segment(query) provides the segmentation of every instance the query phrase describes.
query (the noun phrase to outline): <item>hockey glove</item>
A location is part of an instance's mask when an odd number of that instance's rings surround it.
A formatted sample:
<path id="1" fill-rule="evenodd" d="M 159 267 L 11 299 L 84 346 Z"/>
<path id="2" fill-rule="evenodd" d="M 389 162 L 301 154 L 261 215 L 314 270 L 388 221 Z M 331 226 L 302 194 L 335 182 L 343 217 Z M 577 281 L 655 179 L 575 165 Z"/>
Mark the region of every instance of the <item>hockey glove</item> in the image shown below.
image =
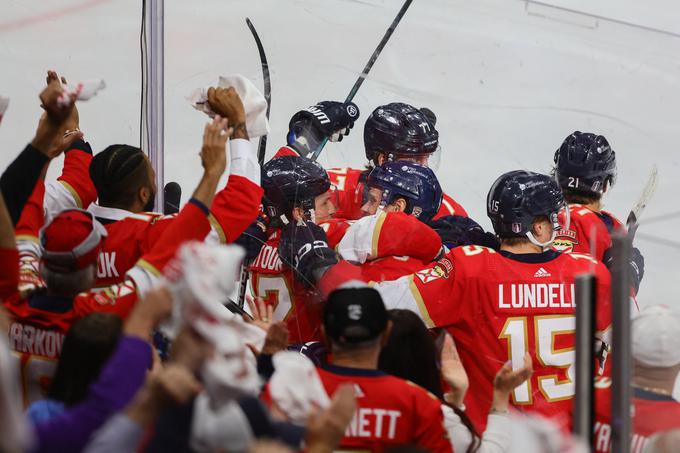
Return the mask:
<path id="1" fill-rule="evenodd" d="M 253 261 L 259 254 L 262 247 L 267 240 L 265 219 L 261 216 L 259 216 L 234 242 L 246 249 L 246 262 L 249 263 Z"/>
<path id="2" fill-rule="evenodd" d="M 348 135 L 360 113 L 357 105 L 351 102 L 345 103 L 334 101 L 323 101 L 298 112 L 291 119 L 289 125 L 289 130 L 298 136 L 310 125 L 323 137 L 328 139 L 332 142 L 341 141 L 344 135 Z"/>
<path id="3" fill-rule="evenodd" d="M 634 289 L 636 295 L 639 289 L 640 284 L 644 276 L 644 257 L 641 253 L 638 248 L 634 247 L 631 250 L 631 254 L 629 263 L 630 275 L 630 283 Z M 611 271 L 615 264 L 612 249 L 610 248 L 605 251 L 603 258 L 603 262 L 610 271 Z"/>
<path id="4" fill-rule="evenodd" d="M 335 252 L 328 246 L 326 234 L 322 228 L 311 222 L 289 223 L 283 230 L 279 248 L 279 254 L 286 262 L 290 266 L 295 268 L 296 277 L 309 287 L 313 286 L 328 268 L 338 262 Z"/>
<path id="5" fill-rule="evenodd" d="M 482 227 L 471 218 L 455 215 L 449 215 L 430 222 L 429 224 L 438 234 L 441 238 L 444 245 L 450 249 L 464 245 L 479 245 L 489 247 L 494 249 L 498 248 L 498 241 L 494 234 L 485 232 Z"/>

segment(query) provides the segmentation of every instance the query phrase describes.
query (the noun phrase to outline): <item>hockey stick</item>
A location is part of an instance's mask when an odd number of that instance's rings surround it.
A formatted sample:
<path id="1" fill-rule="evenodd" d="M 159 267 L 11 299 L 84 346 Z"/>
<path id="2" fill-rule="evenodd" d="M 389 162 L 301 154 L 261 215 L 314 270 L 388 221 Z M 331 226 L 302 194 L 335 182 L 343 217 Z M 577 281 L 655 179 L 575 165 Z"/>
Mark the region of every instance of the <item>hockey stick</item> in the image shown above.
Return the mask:
<path id="1" fill-rule="evenodd" d="M 267 104 L 266 116 L 269 120 L 271 103 L 271 88 L 269 68 L 265 52 L 262 43 L 256 30 L 249 18 L 246 18 L 246 22 L 255 40 L 258 50 L 260 58 L 263 75 L 264 90 L 264 94 Z M 267 140 L 267 136 L 265 135 L 260 137 L 258 149 L 258 161 L 261 166 L 264 160 Z"/>
<path id="2" fill-rule="evenodd" d="M 632 242 L 639 226 L 639 220 L 644 210 L 656 191 L 658 180 L 658 170 L 655 164 L 653 166 L 646 184 L 640 197 L 631 210 L 627 218 L 626 224 L 628 232 L 628 239 Z"/>
<path id="3" fill-rule="evenodd" d="M 246 23 L 254 38 L 257 46 L 260 58 L 263 75 L 264 90 L 264 94 L 267 104 L 266 116 L 269 120 L 271 103 L 271 88 L 269 68 L 265 52 L 262 43 L 256 30 L 249 18 L 246 18 Z M 244 261 L 240 268 L 239 289 L 237 304 L 240 309 L 244 309 L 245 297 L 249 276 L 248 266 L 250 265 Z M 258 147 L 258 161 L 261 167 L 264 160 L 267 141 L 267 135 L 260 136 Z"/>
<path id="4" fill-rule="evenodd" d="M 370 58 L 345 100 L 346 103 L 352 101 L 386 44 L 410 6 L 413 0 L 406 0 L 399 11 L 397 15 L 385 33 L 382 39 L 374 51 Z M 314 152 L 311 158 L 312 160 L 316 161 L 329 139 L 326 137 Z"/>

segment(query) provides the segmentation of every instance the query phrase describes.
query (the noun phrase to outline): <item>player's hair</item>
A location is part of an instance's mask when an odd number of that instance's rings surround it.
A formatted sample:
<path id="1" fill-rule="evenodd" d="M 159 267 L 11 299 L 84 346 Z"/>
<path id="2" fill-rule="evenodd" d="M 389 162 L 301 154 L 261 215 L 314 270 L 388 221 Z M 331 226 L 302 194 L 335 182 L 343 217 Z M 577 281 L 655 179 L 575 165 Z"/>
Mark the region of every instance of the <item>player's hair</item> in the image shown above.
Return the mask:
<path id="1" fill-rule="evenodd" d="M 562 189 L 565 201 L 569 204 L 583 204 L 585 205 L 598 202 L 602 199 L 602 194 L 596 193 L 586 193 L 567 188 Z"/>
<path id="2" fill-rule="evenodd" d="M 334 340 L 330 340 L 331 346 L 332 351 L 340 351 L 347 352 L 358 351 L 362 351 L 379 347 L 381 336 L 376 337 L 376 338 L 360 342 L 348 343 L 341 343 Z"/>
<path id="3" fill-rule="evenodd" d="M 66 407 L 73 406 L 86 398 L 90 385 L 97 379 L 103 366 L 108 360 L 117 345 L 122 329 L 122 321 L 117 315 L 102 313 L 93 313 L 73 323 L 63 342 L 60 359 L 48 393 L 49 398 L 64 403 Z"/>
<path id="4" fill-rule="evenodd" d="M 444 404 L 448 404 L 444 401 L 439 370 L 437 365 L 439 354 L 434 340 L 423 321 L 414 313 L 408 310 L 394 309 L 388 311 L 389 317 L 393 324 L 390 336 L 379 357 L 379 369 L 392 375 L 406 379 L 422 387 L 437 397 Z M 480 443 L 480 437 L 471 421 L 464 412 L 454 406 L 449 405 L 459 416 L 472 435 L 473 440 L 466 453 L 471 453 L 478 450 Z"/>
<path id="5" fill-rule="evenodd" d="M 89 169 L 90 177 L 96 189 L 100 205 L 108 207 L 127 209 L 134 204 L 139 189 L 149 183 L 149 165 L 141 149 L 130 145 L 116 144 L 108 147 L 93 157 Z"/>
<path id="6" fill-rule="evenodd" d="M 46 286 L 53 294 L 65 296 L 74 296 L 81 292 L 88 291 L 93 287 L 96 279 L 96 263 L 81 269 L 64 273 L 51 270 L 42 264 L 40 267 L 40 274 Z"/>

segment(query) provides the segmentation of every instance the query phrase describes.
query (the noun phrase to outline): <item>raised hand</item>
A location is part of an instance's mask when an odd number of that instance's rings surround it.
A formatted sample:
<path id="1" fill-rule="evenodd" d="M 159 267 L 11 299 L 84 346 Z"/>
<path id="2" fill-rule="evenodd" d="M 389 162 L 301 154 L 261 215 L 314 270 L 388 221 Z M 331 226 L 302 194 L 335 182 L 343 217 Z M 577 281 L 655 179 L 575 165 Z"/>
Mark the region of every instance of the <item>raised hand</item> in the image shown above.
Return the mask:
<path id="1" fill-rule="evenodd" d="M 532 359 L 529 353 L 525 353 L 523 367 L 515 370 L 512 369 L 512 365 L 510 361 L 506 362 L 503 366 L 497 373 L 494 379 L 494 391 L 492 407 L 492 412 L 507 412 L 508 408 L 508 399 L 511 392 L 517 387 L 525 382 L 530 378 L 533 373 L 533 368 Z"/>
<path id="2" fill-rule="evenodd" d="M 212 110 L 219 115 L 227 118 L 234 129 L 234 138 L 248 138 L 246 127 L 246 113 L 242 102 L 238 94 L 233 87 L 225 88 L 217 87 L 219 88 L 210 87 L 208 90 L 208 102 Z"/>
<path id="3" fill-rule="evenodd" d="M 206 125 L 204 131 L 202 148 L 200 154 L 201 162 L 206 174 L 221 177 L 225 172 L 227 163 L 226 154 L 226 143 L 228 139 L 233 131 L 232 129 L 226 129 L 229 123 L 227 119 L 217 115 L 212 122 Z"/>
<path id="4" fill-rule="evenodd" d="M 447 397 L 447 401 L 459 407 L 462 405 L 466 392 L 469 387 L 469 380 L 465 369 L 459 355 L 453 338 L 447 333 L 445 336 L 441 354 L 441 371 L 443 379 L 448 383 L 451 388 L 451 392 Z"/>

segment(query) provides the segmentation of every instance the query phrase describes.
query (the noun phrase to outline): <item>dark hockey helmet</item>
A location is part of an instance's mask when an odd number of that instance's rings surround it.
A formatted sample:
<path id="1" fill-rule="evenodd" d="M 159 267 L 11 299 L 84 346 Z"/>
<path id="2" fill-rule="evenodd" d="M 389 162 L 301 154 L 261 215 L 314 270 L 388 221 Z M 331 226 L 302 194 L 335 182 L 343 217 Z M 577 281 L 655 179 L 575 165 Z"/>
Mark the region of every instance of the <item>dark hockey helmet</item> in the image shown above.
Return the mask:
<path id="1" fill-rule="evenodd" d="M 261 185 L 264 189 L 263 204 L 266 214 L 271 218 L 281 218 L 286 224 L 292 217 L 292 211 L 294 207 L 300 207 L 306 213 L 314 209 L 314 201 L 316 197 L 330 190 L 330 180 L 325 170 L 320 164 L 307 158 L 294 156 L 282 156 L 273 159 L 263 165 L 261 173 Z"/>
<path id="2" fill-rule="evenodd" d="M 372 169 L 368 176 L 367 183 L 369 187 L 375 187 L 383 190 L 381 205 L 383 207 L 391 203 L 398 197 L 406 198 L 407 204 L 406 213 L 413 215 L 423 222 L 428 222 L 436 215 L 441 205 L 443 194 L 440 184 L 432 169 L 407 161 L 397 161 L 385 163 Z"/>
<path id="3" fill-rule="evenodd" d="M 516 170 L 501 175 L 493 184 L 487 196 L 487 214 L 491 221 L 495 232 L 500 238 L 527 237 L 536 245 L 545 246 L 551 242 L 559 229 L 569 225 L 561 225 L 558 214 L 565 204 L 562 192 L 554 179 L 547 175 L 521 170 Z M 540 243 L 533 237 L 532 226 L 536 218 L 546 216 L 553 225 L 553 237 L 548 243 Z M 565 220 L 568 224 L 568 215 Z"/>
<path id="4" fill-rule="evenodd" d="M 367 119 L 364 128 L 364 141 L 366 158 L 373 161 L 379 153 L 385 153 L 391 161 L 399 155 L 417 156 L 431 154 L 438 150 L 439 133 L 435 128 L 436 118 L 433 112 L 426 108 L 418 109 L 408 104 L 402 103 L 391 103 L 376 108 Z"/>
<path id="5" fill-rule="evenodd" d="M 554 172 L 559 184 L 562 188 L 586 194 L 600 195 L 605 191 L 607 186 L 612 186 L 616 178 L 616 164 L 615 153 L 604 136 L 576 131 L 565 139 L 560 147 L 555 153 L 554 158 L 555 168 Z"/>

